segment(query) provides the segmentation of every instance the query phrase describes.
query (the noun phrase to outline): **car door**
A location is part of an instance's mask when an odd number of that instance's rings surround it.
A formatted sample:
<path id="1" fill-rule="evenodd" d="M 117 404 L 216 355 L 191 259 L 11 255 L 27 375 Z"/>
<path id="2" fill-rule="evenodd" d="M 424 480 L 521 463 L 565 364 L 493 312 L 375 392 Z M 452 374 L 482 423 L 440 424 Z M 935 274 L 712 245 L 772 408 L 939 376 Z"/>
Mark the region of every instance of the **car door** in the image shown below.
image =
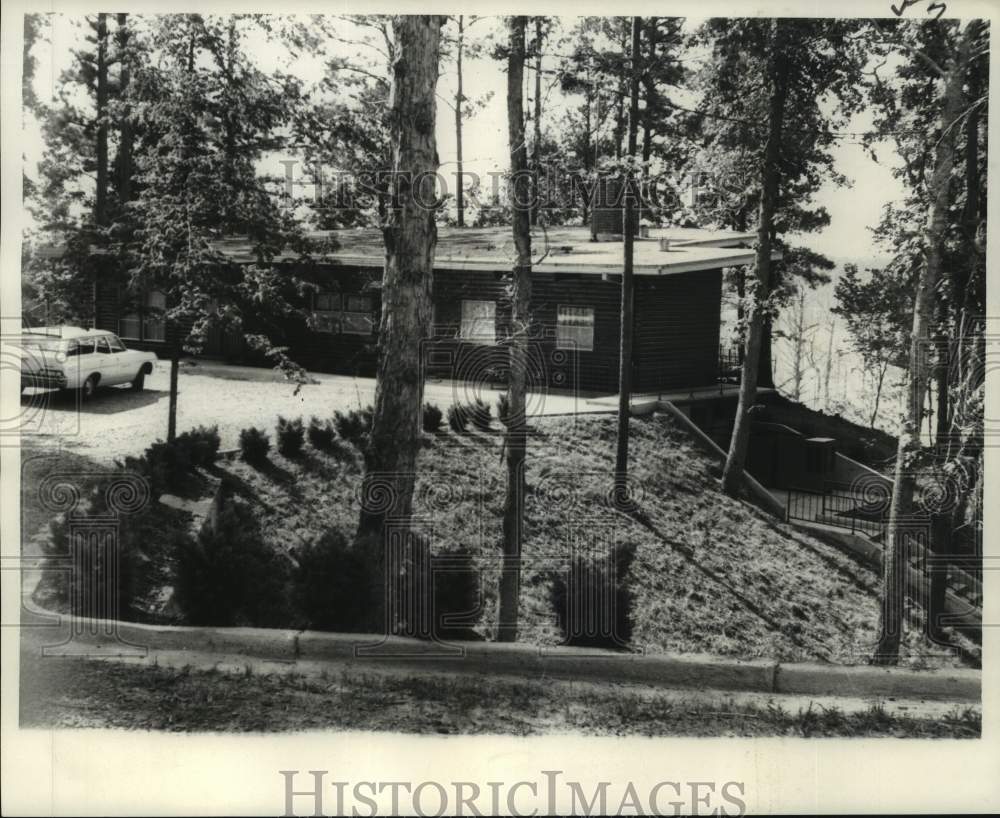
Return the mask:
<path id="1" fill-rule="evenodd" d="M 98 370 L 100 362 L 95 347 L 95 339 L 91 337 L 81 337 L 72 343 L 68 349 L 66 362 L 64 366 L 68 388 L 79 388 L 88 375 Z"/>
<path id="2" fill-rule="evenodd" d="M 111 356 L 114 360 L 116 376 L 116 383 L 125 383 L 131 381 L 136 370 L 137 366 L 133 364 L 134 353 L 130 353 L 122 342 L 114 333 L 107 336 L 111 351 Z"/>
<path id="3" fill-rule="evenodd" d="M 121 382 L 119 370 L 119 355 L 112 351 L 109 336 L 103 335 L 96 338 L 96 355 L 95 359 L 97 363 L 95 369 L 100 375 L 100 384 L 110 386 Z"/>

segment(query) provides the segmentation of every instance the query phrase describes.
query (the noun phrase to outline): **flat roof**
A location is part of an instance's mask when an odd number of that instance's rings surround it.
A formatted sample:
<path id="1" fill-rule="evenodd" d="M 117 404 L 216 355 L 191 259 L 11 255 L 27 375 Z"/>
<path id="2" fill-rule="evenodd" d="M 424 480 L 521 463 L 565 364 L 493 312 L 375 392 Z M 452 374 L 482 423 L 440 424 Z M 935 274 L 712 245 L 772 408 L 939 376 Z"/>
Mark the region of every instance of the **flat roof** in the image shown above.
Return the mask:
<path id="1" fill-rule="evenodd" d="M 687 228 L 650 228 L 649 238 L 635 238 L 634 272 L 639 275 L 655 276 L 716 269 L 753 263 L 755 234 Z M 557 227 L 544 230 L 535 227 L 532 234 L 532 268 L 535 273 L 621 274 L 623 265 L 623 245 L 621 240 L 592 240 L 589 227 Z M 513 267 L 516 258 L 510 227 L 470 228 L 439 227 L 434 267 L 441 270 L 488 271 L 507 271 Z M 384 246 L 381 231 L 370 227 L 311 233 L 311 240 L 333 242 L 333 249 L 316 254 L 317 260 L 349 266 L 380 268 L 384 265 Z M 228 238 L 215 243 L 216 248 L 235 261 L 247 263 L 256 260 L 250 244 L 245 238 Z M 297 255 L 283 252 L 276 260 L 293 261 Z M 661 239 L 669 239 L 669 249 L 661 249 Z M 777 252 L 772 257 L 777 260 L 782 256 Z"/>
<path id="2" fill-rule="evenodd" d="M 638 275 L 659 276 L 753 264 L 755 234 L 682 227 L 649 228 L 649 237 L 635 239 L 634 273 Z M 592 241 L 590 228 L 561 226 L 547 229 L 535 228 L 532 234 L 532 268 L 535 273 L 613 275 L 623 273 L 623 245 L 621 239 Z M 510 227 L 460 228 L 438 227 L 438 239 L 435 254 L 435 269 L 503 272 L 512 269 L 516 258 Z M 384 266 L 385 251 L 381 230 L 373 227 L 310 232 L 307 237 L 321 245 L 313 257 L 322 263 L 380 269 Z M 245 236 L 215 240 L 214 248 L 237 264 L 257 261 L 252 245 Z M 55 258 L 61 256 L 63 248 L 49 245 L 38 249 L 40 257 Z M 287 249 L 275 257 L 275 261 L 293 262 L 300 256 Z M 667 250 L 661 247 L 662 238 L 670 241 Z M 775 250 L 772 259 L 781 259 L 781 253 Z"/>

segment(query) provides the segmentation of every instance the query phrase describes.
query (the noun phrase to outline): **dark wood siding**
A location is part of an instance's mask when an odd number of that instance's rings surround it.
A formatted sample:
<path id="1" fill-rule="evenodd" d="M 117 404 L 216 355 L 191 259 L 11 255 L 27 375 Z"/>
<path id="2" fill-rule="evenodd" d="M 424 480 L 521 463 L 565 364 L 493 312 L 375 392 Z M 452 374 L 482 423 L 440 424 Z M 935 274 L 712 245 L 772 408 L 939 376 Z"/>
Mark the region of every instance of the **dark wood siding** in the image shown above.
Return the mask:
<path id="1" fill-rule="evenodd" d="M 617 392 L 620 324 L 620 277 L 589 274 L 535 274 L 533 281 L 533 318 L 529 384 L 534 388 L 548 387 L 581 392 L 610 393 Z M 715 384 L 717 378 L 721 297 L 721 270 L 657 277 L 636 276 L 635 372 L 634 391 L 654 391 Z M 427 342 L 424 357 L 426 375 L 478 382 L 501 383 L 506 377 L 507 353 L 502 341 L 509 331 L 509 305 L 505 273 L 440 270 L 435 271 L 433 336 Z M 310 329 L 303 318 L 289 318 L 270 333 L 275 344 L 288 346 L 291 358 L 311 370 L 373 376 L 377 359 L 376 332 L 369 336 L 323 333 Z M 381 310 L 379 270 L 321 265 L 296 271 L 302 278 L 344 294 L 371 295 L 375 331 Z M 560 305 L 594 309 L 594 346 L 593 351 L 556 349 L 557 310 Z M 458 339 L 463 299 L 496 301 L 498 345 L 466 343 Z M 234 362 L 269 365 L 259 354 L 247 349 L 240 339 L 215 332 L 202 354 Z M 98 327 L 118 332 L 120 314 L 125 312 L 118 285 L 103 282 L 98 291 Z M 172 339 L 186 336 L 187 326 L 168 326 L 168 343 L 129 341 L 127 345 L 167 354 Z"/>
<path id="2" fill-rule="evenodd" d="M 636 318 L 634 348 L 636 364 L 635 391 L 648 391 L 711 385 L 717 383 L 721 310 L 721 270 L 695 272 L 654 278 L 637 276 L 636 297 Z"/>
<path id="3" fill-rule="evenodd" d="M 531 343 L 529 366 L 529 383 L 535 387 L 548 386 L 559 389 L 604 392 L 616 389 L 619 323 L 619 285 L 588 274 L 576 276 L 536 274 L 533 279 Z M 510 309 L 504 274 L 487 272 L 436 271 L 434 286 L 435 320 L 435 342 L 427 357 L 429 374 L 483 382 L 493 381 L 507 369 L 507 353 L 503 347 L 466 343 L 458 340 L 462 300 L 494 300 L 497 304 L 497 339 L 501 342 L 509 331 Z M 560 304 L 594 308 L 595 322 L 593 351 L 557 350 L 556 337 L 557 309 Z"/>

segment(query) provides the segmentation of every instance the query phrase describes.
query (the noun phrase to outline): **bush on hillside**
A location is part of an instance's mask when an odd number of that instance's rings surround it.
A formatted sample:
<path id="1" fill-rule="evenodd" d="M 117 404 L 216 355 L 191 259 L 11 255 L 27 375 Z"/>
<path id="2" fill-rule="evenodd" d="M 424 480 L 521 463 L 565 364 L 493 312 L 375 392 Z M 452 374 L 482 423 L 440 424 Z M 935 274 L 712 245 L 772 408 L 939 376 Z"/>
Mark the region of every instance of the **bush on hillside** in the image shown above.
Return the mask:
<path id="1" fill-rule="evenodd" d="M 213 526 L 206 526 L 196 539 L 188 538 L 178 543 L 173 595 L 187 623 L 192 625 L 282 627 L 292 624 L 289 589 L 290 565 L 288 558 L 270 549 L 264 541 L 259 526 L 250 511 L 242 505 L 232 500 L 225 502 Z"/>
<path id="2" fill-rule="evenodd" d="M 372 611 L 380 610 L 391 619 L 390 631 L 394 634 L 426 639 L 434 637 L 442 640 L 478 638 L 474 628 L 480 605 L 479 575 L 473 557 L 465 550 L 432 556 L 426 540 L 413 535 L 394 543 L 388 564 L 393 573 L 389 586 L 394 597 L 388 600 L 373 600 L 373 594 L 385 594 L 386 583 L 376 572 L 385 570 L 377 565 L 372 550 L 354 544 L 340 531 L 330 531 L 321 540 L 302 549 L 298 556 L 299 565 L 295 572 L 295 598 L 303 613 L 307 627 L 344 632 L 362 632 L 385 628 L 387 619 L 372 623 Z"/>
<path id="3" fill-rule="evenodd" d="M 469 420 L 469 415 L 466 406 L 457 404 L 448 407 L 447 416 L 449 426 L 454 432 L 462 434 L 466 431 Z"/>
<path id="4" fill-rule="evenodd" d="M 213 465 L 217 457 L 221 443 L 217 424 L 210 427 L 200 425 L 193 429 L 183 433 L 176 438 L 177 443 L 188 451 L 188 459 L 193 466 L 207 467 Z"/>
<path id="5" fill-rule="evenodd" d="M 569 578 L 562 574 L 555 576 L 552 586 L 551 603 L 565 643 L 572 646 L 620 649 L 626 647 L 631 637 L 631 617 L 632 595 L 628 587 L 628 574 L 636 551 L 633 543 L 626 543 L 613 546 L 608 558 L 576 556 L 570 563 Z"/>
<path id="6" fill-rule="evenodd" d="M 443 418 L 443 414 L 439 407 L 425 402 L 422 412 L 422 423 L 424 431 L 428 433 L 437 433 L 441 427 Z"/>
<path id="7" fill-rule="evenodd" d="M 321 451 L 328 451 L 332 449 L 336 434 L 331 420 L 321 420 L 314 415 L 310 420 L 307 430 L 307 435 L 310 445 L 314 448 Z"/>
<path id="8" fill-rule="evenodd" d="M 300 455 L 304 444 L 305 432 L 301 418 L 289 419 L 279 416 L 277 420 L 276 433 L 278 451 L 285 457 L 293 458 Z"/>
<path id="9" fill-rule="evenodd" d="M 365 445 L 372 426 L 373 408 L 369 406 L 359 410 L 352 410 L 345 412 L 335 411 L 333 421 L 337 434 L 344 440 L 351 443 L 360 449 Z"/>
<path id="10" fill-rule="evenodd" d="M 477 397 L 473 402 L 468 405 L 467 410 L 474 426 L 481 431 L 490 431 L 492 416 L 491 407 L 481 399 Z"/>
<path id="11" fill-rule="evenodd" d="M 244 461 L 251 464 L 259 465 L 265 462 L 270 448 L 270 437 L 256 426 L 241 430 L 239 440 L 241 455 Z"/>
<path id="12" fill-rule="evenodd" d="M 318 541 L 303 548 L 298 554 L 298 566 L 294 573 L 294 583 L 296 599 L 304 616 L 307 627 L 322 630 L 345 632 L 365 631 L 370 595 L 372 590 L 370 562 L 360 549 L 353 548 L 348 538 L 338 531 L 330 531 Z"/>
<path id="13" fill-rule="evenodd" d="M 162 564 L 159 555 L 172 553 L 177 542 L 187 537 L 186 531 L 164 524 L 165 516 L 153 512 L 162 508 L 151 497 L 142 505 L 118 476 L 98 480 L 80 506 L 84 519 L 105 520 L 114 517 L 116 532 L 114 537 L 83 538 L 74 543 L 70 541 L 70 525 L 65 515 L 59 515 L 50 522 L 50 540 L 44 544 L 45 562 L 37 592 L 42 603 L 79 616 L 133 620 L 143 620 L 143 602 L 167 580 L 156 566 Z M 83 560 L 74 556 L 75 549 L 86 548 Z M 118 501 L 111 507 L 108 496 L 113 493 L 118 493 Z M 66 570 L 69 557 L 71 570 Z"/>

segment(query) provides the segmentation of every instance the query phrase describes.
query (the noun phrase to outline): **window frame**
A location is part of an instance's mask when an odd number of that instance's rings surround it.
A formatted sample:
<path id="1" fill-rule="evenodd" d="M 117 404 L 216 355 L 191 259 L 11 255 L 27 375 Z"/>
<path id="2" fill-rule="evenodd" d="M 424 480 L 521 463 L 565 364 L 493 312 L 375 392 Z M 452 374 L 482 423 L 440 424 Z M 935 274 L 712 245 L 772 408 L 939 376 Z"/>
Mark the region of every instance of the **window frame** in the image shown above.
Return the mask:
<path id="1" fill-rule="evenodd" d="M 596 311 L 594 307 L 582 305 L 568 304 L 557 304 L 556 315 L 555 348 L 559 350 L 565 350 L 581 352 L 594 352 L 596 344 Z M 589 329 L 590 339 L 589 346 L 580 344 L 577 339 L 569 344 L 570 339 L 562 337 L 562 330 L 580 330 Z M 583 324 L 563 323 L 564 310 L 580 312 L 584 311 L 589 312 L 589 324 Z M 571 313 L 566 313 L 566 317 L 571 317 Z"/>
<path id="2" fill-rule="evenodd" d="M 119 316 L 118 320 L 117 335 L 120 339 L 149 343 L 160 343 L 165 344 L 167 340 L 167 323 L 162 313 L 156 314 L 150 312 L 151 309 L 166 310 L 166 295 L 163 291 L 156 288 L 144 290 L 142 301 L 137 310 Z M 155 294 L 160 296 L 162 306 L 153 306 L 152 302 Z M 134 335 L 130 329 L 125 329 L 126 323 L 135 325 L 136 331 Z M 151 330 L 153 326 L 159 329 L 155 332 Z"/>
<path id="3" fill-rule="evenodd" d="M 340 318 L 342 310 L 343 298 L 339 290 L 320 290 L 312 293 L 311 300 L 311 310 L 312 320 L 309 328 L 314 332 L 326 335 L 335 335 L 340 334 L 341 322 Z M 333 309 L 319 309 L 318 304 L 321 297 L 329 299 L 336 298 L 337 308 Z M 321 324 L 317 319 L 321 317 L 329 324 Z"/>
<path id="4" fill-rule="evenodd" d="M 496 324 L 497 304 L 496 300 L 478 299 L 462 299 L 460 307 L 459 340 L 465 343 L 487 346 L 495 346 L 497 342 L 497 328 Z M 492 320 L 491 330 L 488 341 L 485 333 L 467 334 L 466 329 L 467 322 L 486 322 Z M 491 316 L 466 317 L 466 305 L 489 305 Z"/>

